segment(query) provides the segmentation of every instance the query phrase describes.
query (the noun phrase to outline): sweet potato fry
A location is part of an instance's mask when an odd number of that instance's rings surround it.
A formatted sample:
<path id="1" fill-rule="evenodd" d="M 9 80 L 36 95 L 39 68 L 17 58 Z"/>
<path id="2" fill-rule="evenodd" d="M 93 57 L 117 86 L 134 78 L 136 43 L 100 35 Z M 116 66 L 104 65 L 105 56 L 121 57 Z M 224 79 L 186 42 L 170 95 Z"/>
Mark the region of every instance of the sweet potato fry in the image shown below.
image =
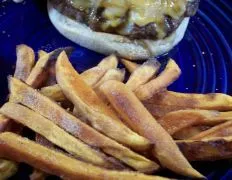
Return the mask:
<path id="1" fill-rule="evenodd" d="M 23 44 L 22 45 L 18 45 L 16 49 L 17 58 L 15 71 L 14 76 L 15 77 L 21 80 L 26 81 L 34 65 L 35 61 L 35 55 L 33 50 L 29 47 Z"/>
<path id="2" fill-rule="evenodd" d="M 58 102 L 67 100 L 67 99 L 61 89 L 59 85 L 57 83 L 56 85 L 50 86 L 45 87 L 41 88 L 40 92 L 44 95 L 50 98 L 55 101 L 59 101 Z"/>
<path id="3" fill-rule="evenodd" d="M 109 80 L 116 80 L 122 82 L 123 82 L 123 81 L 125 77 L 125 69 L 109 69 L 104 75 L 93 87 L 93 88 L 97 88 L 98 87 L 105 82 Z M 85 82 L 88 84 L 86 80 Z"/>
<path id="4" fill-rule="evenodd" d="M 176 141 L 180 149 L 187 159 L 191 161 L 211 161 L 223 159 L 228 159 L 232 158 L 232 137 L 230 136 L 231 137 L 219 138 L 214 138 L 206 140 L 186 140 Z"/>
<path id="5" fill-rule="evenodd" d="M 35 169 L 31 175 L 30 176 L 30 180 L 45 180 L 48 175 L 44 172 L 39 170 Z"/>
<path id="6" fill-rule="evenodd" d="M 143 104 L 147 109 L 154 117 L 158 119 L 162 117 L 171 112 L 181 110 L 185 110 L 186 108 L 184 107 L 174 106 L 160 105 L 148 103 L 144 102 L 146 103 L 143 103 Z"/>
<path id="7" fill-rule="evenodd" d="M 17 172 L 18 168 L 17 162 L 16 164 L 15 162 L 2 159 L 0 159 L 0 179 L 2 180 L 6 180 L 11 177 Z"/>
<path id="8" fill-rule="evenodd" d="M 205 131 L 203 131 L 203 132 L 192 137 L 190 139 L 196 140 L 205 139 L 209 139 L 215 137 L 223 137 L 232 136 L 232 123 L 231 121 L 227 121 L 229 122 L 226 122 L 222 124 L 220 124 L 209 129 Z"/>
<path id="9" fill-rule="evenodd" d="M 103 178 L 106 179 L 110 179 L 115 180 L 119 179 L 124 180 L 138 179 L 143 180 L 155 180 L 153 179 L 162 180 L 166 179 L 161 177 L 155 176 L 150 176 L 134 172 L 116 171 L 108 170 L 91 165 L 69 157 L 59 152 L 54 151 L 49 149 L 34 142 L 25 138 L 23 138 L 15 134 L 7 132 L 9 133 L 4 133 L 0 134 L 0 157 L 5 158 L 16 160 L 18 162 L 23 162 L 28 164 L 34 167 L 50 174 L 56 175 L 64 179 L 76 180 L 77 179 L 84 179 L 99 180 Z"/>
<path id="10" fill-rule="evenodd" d="M 135 69 L 139 67 L 140 65 L 125 59 L 122 59 L 120 60 L 122 63 L 130 73 L 132 73 L 136 70 Z"/>
<path id="11" fill-rule="evenodd" d="M 146 109 L 135 95 L 125 84 L 115 81 L 108 81 L 103 84 L 100 88 L 105 95 L 107 97 L 111 104 L 120 115 L 125 122 L 130 127 L 135 131 L 147 138 L 150 142 L 154 144 L 153 151 L 154 156 L 157 158 L 162 165 L 177 173 L 188 176 L 198 178 L 202 178 L 203 176 L 191 167 L 191 166 L 180 151 L 174 141 L 171 137 L 153 117 Z"/>
<path id="12" fill-rule="evenodd" d="M 39 59 L 43 56 L 48 54 L 46 51 L 40 50 L 39 49 L 38 54 Z"/>
<path id="13" fill-rule="evenodd" d="M 108 78 L 108 79 L 112 77 L 117 78 L 122 78 L 123 75 L 124 77 L 124 73 L 119 75 L 119 72 L 115 73 L 116 70 L 112 70 L 115 69 L 117 67 L 118 61 L 116 57 L 114 56 L 109 56 L 101 61 L 98 66 L 96 66 L 88 70 L 84 71 L 81 75 L 81 76 L 86 83 L 90 86 L 96 86 L 96 82 L 97 84 L 103 77 L 104 79 L 103 80 Z M 64 95 L 58 84 L 56 84 L 54 85 L 45 87 L 41 89 L 41 93 L 48 97 L 49 97 L 55 101 L 63 101 L 67 99 Z M 106 74 L 107 71 L 111 71 L 110 72 Z"/>
<path id="14" fill-rule="evenodd" d="M 217 93 L 207 94 L 191 94 L 181 93 L 170 91 L 164 91 L 154 95 L 151 99 L 144 101 L 145 103 L 149 103 L 166 106 L 176 106 L 194 109 L 201 109 L 212 110 L 227 111 L 232 110 L 232 97 L 228 95 L 224 94 Z"/>
<path id="15" fill-rule="evenodd" d="M 49 63 L 50 63 L 59 55 L 61 51 L 65 50 L 67 53 L 71 53 L 73 49 L 74 48 L 68 47 L 64 48 L 60 48 L 55 50 L 54 51 L 43 56 L 39 59 L 34 67 L 31 72 L 29 76 L 26 81 L 26 83 L 30 85 L 35 88 L 39 88 L 40 87 L 42 83 L 46 82 L 46 81 L 48 77 L 47 75 L 49 70 Z"/>
<path id="16" fill-rule="evenodd" d="M 160 67 L 160 63 L 158 61 L 154 60 L 151 60 L 144 63 L 144 64 L 140 66 L 130 75 L 129 79 L 126 84 L 132 91 L 134 91 L 142 85 L 143 85 L 149 81 L 152 77 L 154 77 L 158 71 Z"/>
<path id="17" fill-rule="evenodd" d="M 77 138 L 78 138 L 87 144 L 93 147 L 100 148 L 104 152 L 120 160 L 129 166 L 141 172 L 152 172 L 159 169 L 159 165 L 152 161 L 136 153 L 125 147 L 113 140 L 105 136 L 89 126 L 66 111 L 53 101 L 39 93 L 38 91 L 30 87 L 24 83 L 16 79 L 11 77 L 9 81 L 10 92 L 14 97 L 15 102 L 20 103 L 26 106 L 40 114 L 53 122 L 57 125 L 71 134 Z"/>
<path id="18" fill-rule="evenodd" d="M 163 91 L 161 90 L 165 89 L 176 80 L 180 76 L 181 72 L 180 68 L 178 66 L 174 60 L 170 59 L 164 71 L 156 78 L 141 86 L 136 89 L 135 93 L 137 97 L 141 100 L 145 100 L 149 99 L 155 94 L 158 92 Z"/>
<path id="19" fill-rule="evenodd" d="M 106 156 L 105 156 L 101 153 L 92 149 L 81 141 L 75 138 L 57 126 L 52 122 L 40 115 L 36 113 L 28 108 L 24 107 L 24 106 L 12 103 L 6 103 L 0 110 L 1 113 L 14 120 L 26 126 L 36 132 L 45 137 L 50 141 L 60 147 L 64 149 L 68 152 L 73 155 L 77 158 L 81 159 L 84 161 L 89 162 L 96 165 L 108 168 L 115 168 L 115 165 L 112 164 L 108 161 Z"/>
<path id="20" fill-rule="evenodd" d="M 116 69 L 118 65 L 118 60 L 116 56 L 115 55 L 111 55 L 107 57 L 102 60 L 97 66 L 105 70 L 114 69 Z"/>
<path id="21" fill-rule="evenodd" d="M 97 95 L 93 89 L 84 82 L 79 74 L 75 70 L 72 66 L 68 59 L 67 55 L 63 51 L 57 59 L 56 69 L 57 81 L 66 96 L 74 105 L 77 110 L 86 116 L 90 125 L 102 133 L 115 140 L 131 148 L 138 150 L 145 150 L 150 148 L 150 144 L 148 140 L 129 129 L 126 125 L 121 122 L 116 113 L 109 108 Z"/>
<path id="22" fill-rule="evenodd" d="M 193 110 L 181 110 L 168 113 L 168 114 L 161 118 L 157 120 L 168 133 L 172 135 L 177 132 L 185 128 L 197 125 L 216 125 L 224 122 L 228 120 L 232 120 L 232 116 L 228 114 L 228 116 L 222 112 L 215 111 L 211 110 L 195 110 L 191 109 Z"/>
<path id="23" fill-rule="evenodd" d="M 174 136 L 171 136 L 175 139 L 180 140 L 186 140 L 198 134 L 211 128 L 213 127 L 211 126 L 206 126 L 200 125 L 198 126 L 193 126 L 185 128 L 179 131 L 172 135 Z"/>

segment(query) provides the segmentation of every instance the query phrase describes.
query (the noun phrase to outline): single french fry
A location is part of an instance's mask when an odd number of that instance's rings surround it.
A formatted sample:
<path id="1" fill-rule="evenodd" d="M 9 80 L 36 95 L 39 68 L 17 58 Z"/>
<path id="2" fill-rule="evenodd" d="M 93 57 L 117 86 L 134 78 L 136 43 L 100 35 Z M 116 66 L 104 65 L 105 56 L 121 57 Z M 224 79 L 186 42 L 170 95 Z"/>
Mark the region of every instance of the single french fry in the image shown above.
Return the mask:
<path id="1" fill-rule="evenodd" d="M 35 61 L 35 55 L 33 50 L 29 47 L 23 44 L 22 45 L 18 45 L 16 49 L 17 58 L 15 71 L 14 76 L 15 77 L 21 80 L 26 81 L 26 80 L 30 74 L 31 71 L 34 65 Z"/>
<path id="2" fill-rule="evenodd" d="M 154 60 L 151 60 L 144 63 L 144 64 L 140 66 L 136 69 L 134 71 L 130 76 L 126 84 L 132 91 L 134 91 L 142 85 L 143 85 L 148 82 L 151 78 L 155 76 L 158 71 L 160 67 L 160 63 L 158 61 Z"/>
<path id="3" fill-rule="evenodd" d="M 146 109 L 132 91 L 124 84 L 120 82 L 114 81 L 108 81 L 103 84 L 100 88 L 106 97 L 107 97 L 111 104 L 120 115 L 125 122 L 130 127 L 136 132 L 137 132 L 145 137 L 150 140 L 151 143 L 154 144 L 153 151 L 154 156 L 158 159 L 161 164 L 171 170 L 177 173 L 188 176 L 197 178 L 201 178 L 203 177 L 200 173 L 193 169 L 189 162 L 188 162 L 180 151 L 172 138 L 153 117 Z"/>
<path id="4" fill-rule="evenodd" d="M 43 56 L 48 54 L 46 51 L 40 50 L 39 49 L 38 54 L 39 59 Z"/>
<path id="5" fill-rule="evenodd" d="M 145 100 L 149 99 L 155 94 L 158 92 L 163 91 L 161 90 L 165 89 L 176 80 L 178 79 L 181 73 L 181 71 L 180 69 L 174 60 L 170 59 L 165 69 L 158 77 L 139 87 L 135 91 L 136 96 L 141 100 Z"/>
<path id="6" fill-rule="evenodd" d="M 232 122 L 230 121 L 223 123 L 213 127 L 205 131 L 203 131 L 203 132 L 192 137 L 189 139 L 197 140 L 204 139 L 208 139 L 216 137 L 223 137 L 232 136 Z"/>
<path id="7" fill-rule="evenodd" d="M 143 103 L 143 104 L 147 109 L 154 117 L 158 119 L 162 117 L 171 112 L 180 110 L 184 110 L 187 108 L 183 107 L 173 106 L 160 105 L 148 103 Z"/>
<path id="8" fill-rule="evenodd" d="M 46 82 L 46 81 L 48 77 L 47 75 L 49 70 L 49 65 L 60 53 L 60 52 L 64 50 L 68 52 L 66 53 L 71 53 L 73 49 L 74 48 L 68 47 L 64 48 L 60 48 L 53 51 L 52 52 L 45 55 L 40 58 L 35 65 L 26 81 L 26 83 L 30 85 L 35 88 L 39 88 L 40 87 L 42 83 Z"/>
<path id="9" fill-rule="evenodd" d="M 179 131 L 172 135 L 174 136 L 171 136 L 175 139 L 180 140 L 186 140 L 198 134 L 211 128 L 213 127 L 211 126 L 197 125 L 199 126 L 193 126 L 185 128 Z"/>
<path id="10" fill-rule="evenodd" d="M 50 174 L 56 175 L 64 179 L 68 179 L 73 180 L 80 179 L 99 180 L 104 179 L 119 180 L 117 179 L 126 180 L 136 179 L 145 180 L 164 180 L 166 179 L 161 177 L 155 176 L 150 176 L 134 172 L 116 171 L 108 170 L 91 165 L 69 157 L 59 152 L 49 149 L 34 142 L 25 138 L 23 138 L 15 134 L 9 132 L 0 134 L 0 157 L 5 158 L 16 160 L 18 162 L 23 162 L 28 164 L 34 167 Z"/>
<path id="11" fill-rule="evenodd" d="M 219 138 L 215 138 L 203 140 L 184 140 L 176 141 L 177 144 L 182 152 L 188 160 L 193 161 L 211 161 L 225 159 L 231 159 L 232 157 L 232 138 L 230 135 L 229 137 Z"/>
<path id="12" fill-rule="evenodd" d="M 191 94 L 181 93 L 170 91 L 164 91 L 154 95 L 152 98 L 145 101 L 144 102 L 158 105 L 169 106 L 178 106 L 181 108 L 183 107 L 193 109 L 200 109 L 213 110 L 224 111 L 228 111 L 232 110 L 232 97 L 228 95 L 224 94 L 217 93 L 207 94 Z"/>
<path id="13" fill-rule="evenodd" d="M 114 69 L 116 69 L 118 65 L 118 60 L 116 56 L 115 55 L 111 55 L 107 57 L 102 60 L 101 61 L 97 66 L 105 70 Z"/>
<path id="14" fill-rule="evenodd" d="M 17 171 L 18 169 L 18 164 L 12 161 L 4 160 L 5 159 L 0 159 L 0 179 L 2 180 L 6 180 L 13 176 Z"/>
<path id="15" fill-rule="evenodd" d="M 45 180 L 48 175 L 44 172 L 36 169 L 35 168 L 33 172 L 30 176 L 30 180 Z"/>
<path id="16" fill-rule="evenodd" d="M 125 69 L 111 69 L 106 72 L 106 73 L 102 78 L 93 88 L 95 92 L 103 102 L 107 105 L 109 105 L 109 104 L 107 100 L 101 92 L 100 90 L 99 92 L 99 87 L 105 82 L 109 80 L 116 80 L 122 82 L 123 82 L 123 81 L 125 77 Z M 82 118 L 86 119 L 83 114 L 82 117 Z M 80 114 L 81 114 L 81 112 L 77 112 Z M 75 111 L 77 111 L 76 109 Z"/>
<path id="17" fill-rule="evenodd" d="M 3 106 L 0 110 L 1 113 L 10 118 L 26 126 L 36 132 L 45 137 L 50 141 L 60 147 L 64 149 L 68 152 L 73 155 L 77 158 L 81 159 L 84 161 L 100 166 L 108 168 L 116 168 L 116 166 L 112 164 L 108 161 L 106 156 L 99 152 L 94 150 L 85 144 L 81 141 L 75 138 L 57 126 L 52 122 L 40 115 L 26 107 L 17 104 L 11 103 L 7 103 L 3 105 Z"/>
<path id="18" fill-rule="evenodd" d="M 44 95 L 50 98 L 55 101 L 59 101 L 58 102 L 67 100 L 67 99 L 61 89 L 59 85 L 57 83 L 56 85 L 50 86 L 45 87 L 41 88 L 40 92 Z"/>
<path id="19" fill-rule="evenodd" d="M 135 69 L 139 67 L 140 65 L 125 59 L 122 59 L 120 60 L 122 63 L 130 73 L 132 73 L 136 70 Z"/>
<path id="20" fill-rule="evenodd" d="M 159 169 L 159 165 L 152 161 L 134 152 L 113 140 L 105 136 L 89 126 L 66 111 L 61 107 L 53 101 L 47 97 L 42 95 L 36 90 L 30 87 L 24 83 L 16 79 L 11 77 L 9 81 L 10 92 L 14 97 L 15 102 L 22 104 L 28 107 L 43 116 L 55 123 L 57 125 L 71 134 L 75 137 L 78 138 L 90 146 L 95 147 L 100 149 L 107 154 L 112 156 L 120 160 L 137 171 L 144 172 L 148 173 L 153 172 Z"/>
<path id="21" fill-rule="evenodd" d="M 74 69 L 69 61 L 67 56 L 65 52 L 62 52 L 57 60 L 56 69 L 57 81 L 66 96 L 74 105 L 77 110 L 86 116 L 90 125 L 102 133 L 115 140 L 133 149 L 140 150 L 145 150 L 150 148 L 150 144 L 148 140 L 129 129 L 126 125 L 121 122 L 116 113 L 109 108 L 97 95 L 93 89 L 84 82 L 79 74 Z"/>
<path id="22" fill-rule="evenodd" d="M 93 87 L 93 88 L 97 88 L 98 87 L 105 82 L 109 80 L 116 80 L 122 82 L 123 82 L 123 81 L 125 77 L 125 69 L 109 69 L 104 75 Z M 86 81 L 85 81 L 86 83 L 88 82 Z"/>
<path id="23" fill-rule="evenodd" d="M 172 135 L 177 132 L 185 128 L 198 125 L 216 125 L 222 123 L 226 121 L 230 121 L 232 120 L 232 116 L 231 115 L 227 113 L 228 117 L 222 112 L 210 110 L 196 110 L 192 109 L 190 110 L 184 110 L 174 111 L 169 113 L 163 117 L 157 120 L 168 133 Z"/>

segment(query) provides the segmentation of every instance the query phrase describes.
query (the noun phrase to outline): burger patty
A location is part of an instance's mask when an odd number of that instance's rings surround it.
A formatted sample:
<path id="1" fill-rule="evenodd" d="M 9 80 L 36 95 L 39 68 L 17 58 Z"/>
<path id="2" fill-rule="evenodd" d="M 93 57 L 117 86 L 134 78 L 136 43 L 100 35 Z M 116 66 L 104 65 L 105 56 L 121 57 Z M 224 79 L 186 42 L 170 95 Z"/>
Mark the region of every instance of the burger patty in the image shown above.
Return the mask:
<path id="1" fill-rule="evenodd" d="M 109 26 L 104 27 L 103 25 L 107 24 L 108 20 L 103 15 L 104 8 L 99 8 L 93 13 L 91 8 L 87 9 L 83 9 L 81 10 L 76 8 L 71 4 L 70 0 L 50 0 L 51 4 L 61 13 L 66 16 L 74 20 L 85 24 L 95 31 L 100 32 L 105 32 L 114 34 L 123 35 L 131 39 L 146 39 L 155 40 L 160 39 L 158 32 L 158 26 L 162 26 L 162 30 L 165 34 L 161 38 L 167 37 L 177 29 L 182 21 L 185 17 L 189 17 L 195 15 L 199 5 L 200 0 L 196 0 L 188 1 L 186 7 L 186 11 L 182 16 L 177 19 L 175 19 L 168 15 L 164 15 L 163 22 L 158 25 L 155 23 L 149 23 L 143 26 L 140 26 L 136 24 L 131 24 L 128 33 L 126 33 L 121 30 L 127 21 L 128 17 L 128 13 L 126 13 L 121 17 L 117 19 L 115 27 Z"/>

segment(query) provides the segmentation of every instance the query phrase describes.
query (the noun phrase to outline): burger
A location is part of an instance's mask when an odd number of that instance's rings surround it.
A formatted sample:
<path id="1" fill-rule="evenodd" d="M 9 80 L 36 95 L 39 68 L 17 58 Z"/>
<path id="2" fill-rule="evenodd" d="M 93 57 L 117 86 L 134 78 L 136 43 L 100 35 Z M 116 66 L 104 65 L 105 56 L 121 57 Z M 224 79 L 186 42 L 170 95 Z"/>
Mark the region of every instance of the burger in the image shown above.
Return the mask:
<path id="1" fill-rule="evenodd" d="M 106 55 L 114 53 L 124 58 L 131 59 L 131 60 L 144 59 L 160 55 L 169 51 L 182 40 L 189 22 L 189 18 L 195 14 L 199 5 L 199 0 L 48 0 L 48 13 L 51 21 L 60 33 L 77 44 L 100 53 L 106 54 Z"/>

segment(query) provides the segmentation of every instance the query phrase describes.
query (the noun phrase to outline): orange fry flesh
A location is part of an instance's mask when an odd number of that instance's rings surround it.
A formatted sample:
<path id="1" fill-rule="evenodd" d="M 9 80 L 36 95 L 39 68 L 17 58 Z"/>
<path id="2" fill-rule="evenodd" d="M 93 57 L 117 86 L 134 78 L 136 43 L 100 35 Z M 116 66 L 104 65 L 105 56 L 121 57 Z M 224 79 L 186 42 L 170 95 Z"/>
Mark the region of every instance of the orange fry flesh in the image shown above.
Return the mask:
<path id="1" fill-rule="evenodd" d="M 179 131 L 172 135 L 174 136 L 171 136 L 175 139 L 180 140 L 185 140 L 189 139 L 194 136 L 201 133 L 202 132 L 207 130 L 213 127 L 209 126 L 200 125 L 198 126 L 193 126 L 185 128 Z"/>
<path id="2" fill-rule="evenodd" d="M 216 137 L 223 137 L 232 136 L 232 122 L 230 121 L 223 123 L 213 127 L 194 136 L 189 139 L 191 139 L 195 140 L 204 139 L 208 139 Z"/>
<path id="3" fill-rule="evenodd" d="M 16 50 L 17 58 L 15 71 L 14 76 L 15 77 L 21 80 L 26 81 L 27 79 L 30 74 L 35 62 L 35 55 L 33 50 L 29 47 L 23 44 L 18 46 L 17 46 Z"/>
<path id="4" fill-rule="evenodd" d="M 38 57 L 41 58 L 43 56 L 48 54 L 46 51 L 40 50 L 38 52 Z"/>
<path id="5" fill-rule="evenodd" d="M 154 117 L 158 119 L 166 115 L 171 112 L 175 111 L 189 109 L 187 108 L 175 106 L 172 106 L 160 105 L 149 103 L 143 102 L 143 104 L 147 109 Z"/>
<path id="6" fill-rule="evenodd" d="M 172 135 L 177 132 L 185 128 L 195 125 L 216 125 L 224 122 L 228 120 L 232 120 L 232 116 L 227 116 L 222 112 L 206 110 L 181 110 L 177 111 L 174 111 L 169 113 L 163 117 L 159 119 L 158 120 L 158 121 L 167 132 Z"/>
<path id="7" fill-rule="evenodd" d="M 48 78 L 49 68 L 49 63 L 52 63 L 53 60 L 56 59 L 57 55 L 64 49 L 69 53 L 72 51 L 72 48 L 68 47 L 65 48 L 61 48 L 57 49 L 50 53 L 48 53 L 41 57 L 37 62 L 32 70 L 30 74 L 26 80 L 26 83 L 30 85 L 35 88 L 39 88 L 40 87 L 42 83 L 46 82 L 47 78 Z"/>
<path id="8" fill-rule="evenodd" d="M 52 122 L 42 116 L 27 108 L 21 105 L 16 104 L 12 103 L 6 103 L 1 109 L 0 111 L 5 115 L 28 127 L 37 133 L 41 134 L 53 143 L 69 152 L 71 154 L 78 158 L 79 158 L 87 162 L 104 167 L 111 168 L 113 168 L 112 164 L 110 164 L 102 154 L 92 149 L 81 141 L 75 138 L 57 126 Z"/>
<path id="9" fill-rule="evenodd" d="M 63 179 L 68 179 L 72 180 L 81 179 L 87 179 L 92 180 L 94 179 L 99 180 L 103 178 L 106 179 L 111 179 L 115 180 L 119 179 L 126 180 L 136 179 L 147 180 L 155 180 L 153 179 L 161 180 L 166 179 L 161 177 L 144 175 L 139 173 L 134 172 L 118 171 L 106 170 L 69 157 L 59 152 L 49 149 L 38 144 L 25 138 L 23 138 L 15 134 L 7 132 L 9 133 L 4 133 L 0 134 L 0 157 L 5 158 L 16 160 L 18 162 L 24 162 L 28 164 L 49 174 L 57 175 Z"/>
<path id="10" fill-rule="evenodd" d="M 44 95 L 50 98 L 55 101 L 59 101 L 58 102 L 67 100 L 67 99 L 61 89 L 59 85 L 57 84 L 55 85 L 49 86 L 41 88 L 40 92 Z"/>
<path id="11" fill-rule="evenodd" d="M 104 75 L 93 87 L 93 88 L 97 88 L 98 87 L 105 82 L 109 80 L 117 80 L 121 82 L 123 82 L 123 81 L 125 77 L 125 70 L 123 69 L 109 69 Z"/>
<path id="12" fill-rule="evenodd" d="M 122 59 L 120 60 L 122 63 L 130 73 L 133 73 L 136 69 L 136 67 L 137 69 L 140 65 L 125 59 Z"/>
<path id="13" fill-rule="evenodd" d="M 209 94 L 191 94 L 181 93 L 170 91 L 164 91 L 154 95 L 153 97 L 143 102 L 154 104 L 168 106 L 174 106 L 194 109 L 217 110 L 220 111 L 228 111 L 232 110 L 232 97 L 228 95 L 224 94 L 217 93 Z"/>
<path id="14" fill-rule="evenodd" d="M 142 85 L 143 85 L 149 81 L 152 77 L 154 77 L 158 71 L 160 67 L 160 63 L 158 61 L 154 60 L 151 60 L 144 63 L 144 64 L 140 66 L 130 75 L 129 79 L 126 84 L 132 91 L 134 91 Z"/>
<path id="15" fill-rule="evenodd" d="M 171 137 L 156 121 L 150 113 L 146 109 L 132 91 L 131 91 L 122 83 L 115 81 L 108 81 L 103 84 L 100 88 L 103 93 L 107 97 L 111 104 L 120 115 L 125 122 L 129 126 L 135 131 L 147 138 L 150 142 L 154 144 L 153 151 L 154 155 L 160 162 L 164 166 L 177 173 L 188 176 L 193 177 L 202 178 L 203 176 L 195 170 L 192 167 L 179 150 L 173 139 Z"/>
<path id="16" fill-rule="evenodd" d="M 180 149 L 187 159 L 191 161 L 211 161 L 224 159 L 228 159 L 232 158 L 232 138 L 231 136 L 229 137 L 220 138 L 216 138 L 201 140 L 186 140 L 176 141 Z"/>
<path id="17" fill-rule="evenodd" d="M 164 71 L 156 78 L 141 86 L 135 91 L 136 96 L 141 100 L 146 100 L 150 98 L 155 94 L 158 92 L 162 91 L 162 90 L 167 88 L 170 85 L 176 80 L 178 79 L 181 73 L 181 71 L 179 67 L 174 60 L 170 59 Z"/>
<path id="18" fill-rule="evenodd" d="M 11 95 L 16 97 L 14 99 L 16 103 L 23 104 L 36 112 L 50 120 L 60 127 L 65 130 L 71 134 L 75 137 L 78 138 L 87 144 L 94 147 L 100 148 L 104 152 L 120 160 L 129 166 L 141 172 L 152 172 L 159 169 L 159 165 L 152 161 L 136 153 L 125 147 L 113 140 L 103 135 L 83 122 L 67 112 L 57 104 L 50 99 L 46 97 L 41 94 L 36 90 L 30 87 L 24 83 L 14 78 L 9 78 L 9 84 Z"/>
<path id="19" fill-rule="evenodd" d="M 83 114 L 85 114 L 91 125 L 93 127 L 104 134 L 113 139 L 131 148 L 138 150 L 144 150 L 150 148 L 150 144 L 148 140 L 134 132 L 121 122 L 116 113 L 109 108 L 97 95 L 91 87 L 86 84 L 72 66 L 68 59 L 67 55 L 63 51 L 58 58 L 57 62 L 56 67 L 57 80 L 61 88 L 66 96 L 74 105 L 77 110 Z"/>
<path id="20" fill-rule="evenodd" d="M 97 66 L 105 70 L 114 69 L 116 69 L 118 65 L 118 60 L 116 56 L 115 55 L 111 55 L 107 57 L 102 60 L 101 61 Z"/>

